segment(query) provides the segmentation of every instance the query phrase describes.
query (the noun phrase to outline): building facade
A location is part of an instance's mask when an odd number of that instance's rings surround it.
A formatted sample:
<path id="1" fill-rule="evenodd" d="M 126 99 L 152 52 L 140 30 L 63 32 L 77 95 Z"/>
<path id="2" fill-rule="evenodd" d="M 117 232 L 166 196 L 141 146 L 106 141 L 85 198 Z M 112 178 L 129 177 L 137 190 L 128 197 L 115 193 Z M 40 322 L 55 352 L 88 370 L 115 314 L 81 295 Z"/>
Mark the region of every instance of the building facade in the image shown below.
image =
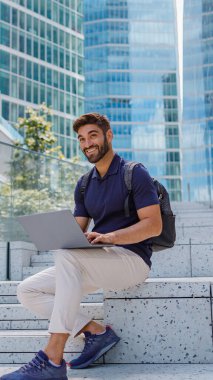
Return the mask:
<path id="1" fill-rule="evenodd" d="M 73 135 L 71 126 L 73 119 L 84 111 L 83 41 L 82 10 L 82 0 L 18 0 L 8 1 L 0 0 L 0 115 L 14 125 L 19 117 L 23 117 L 27 106 L 35 107 L 43 102 L 52 107 L 53 112 L 52 121 L 55 134 L 58 139 L 57 145 L 61 145 L 64 155 L 68 158 L 78 154 L 78 145 L 76 139 Z"/>
<path id="2" fill-rule="evenodd" d="M 92 0 L 84 0 L 85 28 L 85 112 L 96 111 L 107 115 L 110 119 L 114 135 L 114 148 L 122 156 L 127 159 L 141 161 L 148 168 L 151 174 L 159 179 L 166 185 L 172 200 L 182 200 L 181 156 L 180 151 L 180 116 L 180 103 L 177 38 L 177 23 L 175 1 L 171 0 L 122 0 Z"/>
<path id="3" fill-rule="evenodd" d="M 182 149 L 183 155 L 183 191 L 185 200 L 193 200 L 206 201 L 212 204 L 213 198 L 213 4 L 212 0 L 186 0 L 184 5 L 183 56 L 183 123 L 182 131 L 183 135 L 183 145 Z"/>

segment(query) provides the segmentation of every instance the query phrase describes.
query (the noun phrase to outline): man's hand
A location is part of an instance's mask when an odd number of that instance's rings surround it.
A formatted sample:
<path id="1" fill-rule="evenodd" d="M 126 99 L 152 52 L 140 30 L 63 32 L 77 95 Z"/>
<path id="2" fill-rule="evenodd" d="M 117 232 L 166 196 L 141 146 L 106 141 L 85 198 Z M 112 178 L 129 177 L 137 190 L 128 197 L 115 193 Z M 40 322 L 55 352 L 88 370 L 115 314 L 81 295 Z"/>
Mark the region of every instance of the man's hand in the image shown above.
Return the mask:
<path id="1" fill-rule="evenodd" d="M 93 244 L 101 243 L 102 244 L 115 244 L 115 234 L 114 232 L 103 234 L 95 232 L 86 232 L 85 235 L 90 243 Z"/>

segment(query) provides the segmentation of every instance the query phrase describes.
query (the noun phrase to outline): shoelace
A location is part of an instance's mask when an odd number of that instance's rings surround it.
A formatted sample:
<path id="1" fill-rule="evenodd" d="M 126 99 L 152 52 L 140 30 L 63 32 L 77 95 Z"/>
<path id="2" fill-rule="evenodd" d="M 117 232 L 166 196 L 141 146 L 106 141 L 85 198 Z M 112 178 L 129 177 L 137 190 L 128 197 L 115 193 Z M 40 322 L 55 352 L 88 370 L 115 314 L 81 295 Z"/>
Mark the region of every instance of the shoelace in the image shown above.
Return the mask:
<path id="1" fill-rule="evenodd" d="M 85 337 L 85 344 L 84 348 L 82 352 L 82 354 L 86 353 L 86 352 L 90 347 L 93 343 L 95 339 L 95 336 L 91 335 L 93 336 Z"/>
<path id="2" fill-rule="evenodd" d="M 23 372 L 27 372 L 28 370 L 39 371 L 37 370 L 41 371 L 44 368 L 46 367 L 46 362 L 39 357 L 37 356 L 34 358 L 28 363 L 21 367 L 21 369 Z"/>

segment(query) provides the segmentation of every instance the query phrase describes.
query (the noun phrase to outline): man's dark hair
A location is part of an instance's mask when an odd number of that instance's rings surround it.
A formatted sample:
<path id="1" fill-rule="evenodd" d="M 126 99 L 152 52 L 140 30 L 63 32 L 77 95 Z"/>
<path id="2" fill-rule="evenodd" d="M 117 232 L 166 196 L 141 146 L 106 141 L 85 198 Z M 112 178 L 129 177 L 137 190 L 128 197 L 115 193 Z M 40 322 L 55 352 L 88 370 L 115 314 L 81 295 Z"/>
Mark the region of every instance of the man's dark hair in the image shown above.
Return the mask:
<path id="1" fill-rule="evenodd" d="M 85 125 L 90 124 L 94 124 L 98 126 L 103 132 L 104 133 L 108 130 L 110 129 L 110 123 L 106 116 L 96 113 L 90 113 L 82 115 L 74 121 L 73 125 L 73 129 L 77 134 L 79 129 L 79 128 Z"/>

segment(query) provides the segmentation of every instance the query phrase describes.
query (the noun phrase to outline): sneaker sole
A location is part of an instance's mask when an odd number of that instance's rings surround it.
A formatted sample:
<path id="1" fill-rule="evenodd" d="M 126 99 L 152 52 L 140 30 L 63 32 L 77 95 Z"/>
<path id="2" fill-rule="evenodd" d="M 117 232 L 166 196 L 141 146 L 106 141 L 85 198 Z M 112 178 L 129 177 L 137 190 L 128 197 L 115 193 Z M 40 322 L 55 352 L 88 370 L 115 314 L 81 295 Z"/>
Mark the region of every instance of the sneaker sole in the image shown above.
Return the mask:
<path id="1" fill-rule="evenodd" d="M 115 346 L 120 340 L 120 338 L 119 337 L 116 341 L 104 348 L 95 356 L 88 361 L 80 365 L 76 366 L 70 365 L 71 369 L 82 369 L 87 367 L 91 364 L 93 363 L 101 357 L 107 352 Z"/>

